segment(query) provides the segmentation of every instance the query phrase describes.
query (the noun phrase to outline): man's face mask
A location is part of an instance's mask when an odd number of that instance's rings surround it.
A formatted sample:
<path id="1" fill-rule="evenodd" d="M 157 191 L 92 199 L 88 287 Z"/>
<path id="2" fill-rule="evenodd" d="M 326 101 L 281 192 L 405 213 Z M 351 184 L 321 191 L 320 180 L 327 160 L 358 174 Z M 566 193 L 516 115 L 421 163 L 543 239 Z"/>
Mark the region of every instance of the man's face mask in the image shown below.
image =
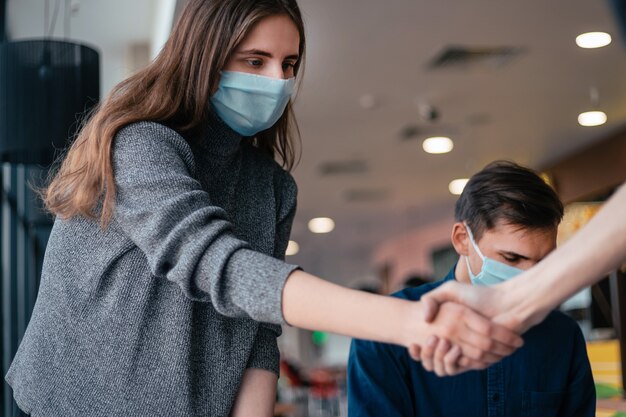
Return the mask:
<path id="1" fill-rule="evenodd" d="M 492 285 L 504 282 L 520 274 L 525 271 L 489 258 L 483 255 L 474 239 L 473 235 L 468 225 L 464 224 L 468 233 L 470 241 L 476 252 L 481 258 L 483 262 L 482 267 L 479 273 L 474 275 L 471 269 L 467 255 L 465 258 L 467 268 L 472 284 L 477 285 Z"/>

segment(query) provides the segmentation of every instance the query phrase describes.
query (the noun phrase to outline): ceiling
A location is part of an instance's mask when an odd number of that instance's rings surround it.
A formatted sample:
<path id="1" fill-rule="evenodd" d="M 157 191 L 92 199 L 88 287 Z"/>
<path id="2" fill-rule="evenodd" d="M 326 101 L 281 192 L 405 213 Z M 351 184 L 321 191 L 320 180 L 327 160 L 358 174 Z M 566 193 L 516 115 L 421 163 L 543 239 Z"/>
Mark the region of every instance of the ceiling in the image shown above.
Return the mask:
<path id="1" fill-rule="evenodd" d="M 308 270 L 338 282 L 351 282 L 372 273 L 371 253 L 384 239 L 451 215 L 455 199 L 446 188 L 452 179 L 471 175 L 491 160 L 505 158 L 540 169 L 596 142 L 626 124 L 626 46 L 622 43 L 607 1 L 569 0 L 523 0 L 500 2 L 489 0 L 299 0 L 307 28 L 307 56 L 304 78 L 295 107 L 302 135 L 302 160 L 293 173 L 299 185 L 299 209 L 292 234 L 302 251 L 291 259 Z M 149 41 L 159 0 L 71 0 L 80 5 L 80 13 L 73 18 L 71 37 L 99 45 L 105 60 L 109 52 L 139 41 Z M 428 63 L 448 46 L 520 48 L 521 53 L 506 63 L 477 64 L 453 69 L 430 69 Z M 9 31 L 15 36 L 43 30 L 42 0 L 8 0 Z M 433 133 L 449 134 L 455 142 L 455 149 L 447 155 L 428 155 L 421 150 L 422 134 L 406 141 L 400 134 L 409 124 Z M 577 126 L 576 115 L 591 108 L 590 87 L 599 91 L 598 106 L 608 114 L 608 123 L 602 127 L 588 128 Z M 613 44 L 597 50 L 582 50 L 573 41 L 580 32 L 604 30 L 613 35 Z M 322 163 L 356 161 L 367 169 L 362 173 L 322 176 Z M 313 235 L 305 228 L 309 218 L 323 215 L 334 218 L 338 227 L 328 235 Z M 421 118 L 419 106 L 425 102 L 435 107 L 441 115 L 434 123 Z M 373 196 L 375 201 L 346 201 L 346 194 Z"/>
<path id="2" fill-rule="evenodd" d="M 607 2 L 578 0 L 532 0 L 497 2 L 490 0 L 453 1 L 449 0 L 299 0 L 307 23 L 308 51 L 304 83 L 296 107 L 303 138 L 303 160 L 294 173 L 300 188 L 299 209 L 293 235 L 303 250 L 293 259 L 325 276 L 349 282 L 371 271 L 370 258 L 372 250 L 386 238 L 452 214 L 455 197 L 448 193 L 448 183 L 455 178 L 469 176 L 494 159 L 507 158 L 539 169 L 593 143 L 626 123 L 626 45 L 622 44 Z M 448 45 L 479 47 L 520 47 L 525 51 L 506 65 L 443 70 L 428 70 L 428 63 Z M 429 155 L 421 150 L 422 137 L 403 141 L 399 134 L 407 124 L 427 125 L 420 117 L 417 103 L 427 101 L 441 111 L 437 124 L 456 141 L 454 151 L 445 155 Z M 608 114 L 609 122 L 601 128 L 583 128 L 577 124 L 577 115 L 591 107 L 589 90 L 592 85 L 599 91 L 599 106 Z M 327 177 L 320 175 L 321 162 L 361 159 L 370 167 L 368 173 Z M 582 50 L 573 42 L 579 33 L 600 29 L 612 33 L 614 42 L 604 49 Z M 344 201 L 346 189 L 385 189 L 389 197 L 384 201 L 356 203 Z M 330 235 L 311 235 L 306 229 L 306 222 L 312 216 L 331 216 L 338 226 Z M 364 94 L 372 94 L 379 103 L 374 109 L 363 109 L 358 102 Z"/>

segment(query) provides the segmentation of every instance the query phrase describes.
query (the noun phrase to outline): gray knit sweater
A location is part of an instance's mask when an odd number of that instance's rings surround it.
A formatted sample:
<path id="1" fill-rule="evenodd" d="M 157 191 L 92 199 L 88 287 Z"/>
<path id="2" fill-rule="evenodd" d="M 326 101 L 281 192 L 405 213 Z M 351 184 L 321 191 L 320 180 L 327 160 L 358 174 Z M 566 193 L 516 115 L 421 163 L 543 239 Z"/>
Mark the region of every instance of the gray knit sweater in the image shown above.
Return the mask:
<path id="1" fill-rule="evenodd" d="M 245 368 L 260 368 L 278 372 L 279 355 L 276 340 L 280 333 L 282 288 L 288 275 L 297 267 L 282 262 L 296 206 L 296 187 L 292 178 L 270 158 L 246 142 L 220 121 L 212 120 L 206 137 L 195 146 L 166 126 L 142 121 L 120 130 L 114 142 L 113 159 L 117 191 L 116 210 L 112 223 L 104 232 L 96 221 L 80 218 L 55 222 L 46 252 L 39 294 L 29 326 L 6 378 L 20 407 L 33 416 L 228 416 Z"/>

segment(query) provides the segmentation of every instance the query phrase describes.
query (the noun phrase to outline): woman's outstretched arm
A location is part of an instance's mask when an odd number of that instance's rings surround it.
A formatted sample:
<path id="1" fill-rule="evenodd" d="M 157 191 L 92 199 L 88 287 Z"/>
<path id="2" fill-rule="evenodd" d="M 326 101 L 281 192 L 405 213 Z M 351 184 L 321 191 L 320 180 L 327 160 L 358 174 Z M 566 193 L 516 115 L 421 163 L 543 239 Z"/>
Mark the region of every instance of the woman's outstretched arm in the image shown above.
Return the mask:
<path id="1" fill-rule="evenodd" d="M 521 338 L 504 327 L 496 324 L 467 308 L 456 303 L 444 303 L 439 309 L 437 316 L 430 324 L 424 320 L 431 307 L 428 302 L 415 302 L 371 294 L 341 287 L 299 270 L 293 272 L 287 280 L 283 293 L 283 313 L 287 323 L 300 328 L 324 330 L 362 339 L 368 339 L 401 345 L 406 347 L 416 344 L 421 346 L 432 336 L 444 338 L 459 346 L 472 361 L 470 365 L 472 369 L 480 369 L 500 360 L 511 353 L 522 344 Z"/>

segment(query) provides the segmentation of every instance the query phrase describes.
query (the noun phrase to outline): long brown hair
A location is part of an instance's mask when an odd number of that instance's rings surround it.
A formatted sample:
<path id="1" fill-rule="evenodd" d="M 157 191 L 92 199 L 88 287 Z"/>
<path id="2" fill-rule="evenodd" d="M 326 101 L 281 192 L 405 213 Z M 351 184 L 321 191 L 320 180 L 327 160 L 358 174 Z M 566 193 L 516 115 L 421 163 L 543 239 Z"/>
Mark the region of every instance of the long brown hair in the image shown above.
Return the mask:
<path id="1" fill-rule="evenodd" d="M 219 75 L 237 46 L 255 24 L 265 17 L 280 14 L 289 15 L 300 33 L 299 58 L 293 71 L 297 75 L 305 53 L 305 36 L 302 18 L 296 0 L 189 0 L 163 49 L 150 65 L 118 84 L 86 121 L 50 183 L 42 192 L 45 206 L 52 213 L 65 219 L 80 215 L 99 219 L 104 228 L 110 221 L 114 207 L 116 190 L 111 158 L 113 140 L 118 131 L 126 125 L 143 120 L 159 122 L 172 128 L 188 139 L 201 134 L 211 111 L 209 104 L 211 95 L 218 87 Z M 255 146 L 280 159 L 285 168 L 292 169 L 296 158 L 295 141 L 299 134 L 290 102 L 281 118 L 273 127 L 256 135 L 252 140 Z"/>

